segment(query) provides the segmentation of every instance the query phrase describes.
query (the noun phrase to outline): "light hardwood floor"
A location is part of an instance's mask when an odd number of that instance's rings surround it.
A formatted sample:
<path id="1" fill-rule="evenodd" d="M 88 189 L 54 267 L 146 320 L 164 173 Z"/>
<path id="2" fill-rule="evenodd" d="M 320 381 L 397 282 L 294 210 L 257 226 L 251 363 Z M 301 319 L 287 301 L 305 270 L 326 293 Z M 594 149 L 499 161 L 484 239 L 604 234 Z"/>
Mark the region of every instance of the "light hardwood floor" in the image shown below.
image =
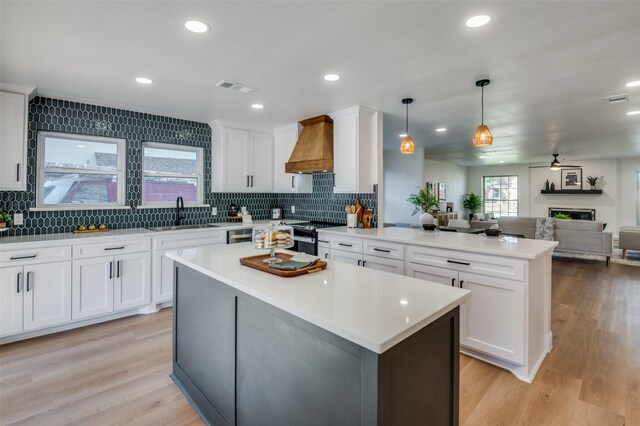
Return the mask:
<path id="1" fill-rule="evenodd" d="M 640 268 L 614 264 L 606 269 L 602 263 L 574 260 L 553 260 L 553 317 L 554 349 L 547 357 L 532 384 L 523 383 L 506 371 L 465 356 L 461 356 L 460 418 L 463 425 L 640 425 Z M 0 424 L 57 425 L 112 425 L 129 424 L 152 425 L 201 425 L 201 421 L 169 378 L 171 366 L 171 309 L 167 309 L 155 314 L 128 318 L 7 345 L 0 347 Z"/>

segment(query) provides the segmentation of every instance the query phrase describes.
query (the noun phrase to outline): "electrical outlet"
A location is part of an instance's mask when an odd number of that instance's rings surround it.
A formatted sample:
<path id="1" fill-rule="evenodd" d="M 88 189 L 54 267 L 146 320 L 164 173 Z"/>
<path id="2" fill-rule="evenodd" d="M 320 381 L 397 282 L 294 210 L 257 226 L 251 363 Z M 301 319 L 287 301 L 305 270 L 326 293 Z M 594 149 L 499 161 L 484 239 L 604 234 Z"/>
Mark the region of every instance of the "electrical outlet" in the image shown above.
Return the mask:
<path id="1" fill-rule="evenodd" d="M 217 211 L 217 207 L 212 207 L 212 216 L 217 216 L 218 212 Z"/>
<path id="2" fill-rule="evenodd" d="M 13 219 L 13 224 L 17 226 L 23 225 L 24 224 L 23 215 L 22 213 L 15 213 Z"/>
<path id="3" fill-rule="evenodd" d="M 294 214 L 295 214 L 295 206 L 292 205 L 291 208 L 291 213 Z"/>

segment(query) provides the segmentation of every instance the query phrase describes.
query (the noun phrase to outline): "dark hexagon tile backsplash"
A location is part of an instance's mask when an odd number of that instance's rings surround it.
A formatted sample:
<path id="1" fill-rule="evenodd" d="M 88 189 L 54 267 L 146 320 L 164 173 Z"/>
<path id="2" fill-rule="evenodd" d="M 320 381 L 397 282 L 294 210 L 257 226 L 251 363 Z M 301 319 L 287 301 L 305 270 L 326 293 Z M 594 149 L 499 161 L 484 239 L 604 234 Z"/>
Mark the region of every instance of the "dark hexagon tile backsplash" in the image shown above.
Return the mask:
<path id="1" fill-rule="evenodd" d="M 20 212 L 24 213 L 24 226 L 13 226 L 4 236 L 70 232 L 82 224 L 106 223 L 113 229 L 163 226 L 172 225 L 174 218 L 174 210 L 170 208 L 138 209 L 112 209 L 61 211 L 29 211 L 36 203 L 36 156 L 37 136 L 39 131 L 51 131 L 122 138 L 126 140 L 126 204 L 135 207 L 141 203 L 142 141 L 150 141 L 203 147 L 204 157 L 204 202 L 218 208 L 218 216 L 212 217 L 210 207 L 185 209 L 185 224 L 193 224 L 226 221 L 226 213 L 231 203 L 247 207 L 255 219 L 268 219 L 271 207 L 283 207 L 285 218 L 305 220 L 318 220 L 341 223 L 346 223 L 344 206 L 353 203 L 357 194 L 333 194 L 333 174 L 319 174 L 313 176 L 313 194 L 243 193 L 211 193 L 211 130 L 208 124 L 132 111 L 41 97 L 36 97 L 30 102 L 29 109 L 27 167 L 27 191 L 0 191 L 0 205 L 11 213 Z M 364 207 L 375 207 L 377 193 L 359 195 Z M 290 214 L 292 204 L 296 206 L 296 214 Z"/>

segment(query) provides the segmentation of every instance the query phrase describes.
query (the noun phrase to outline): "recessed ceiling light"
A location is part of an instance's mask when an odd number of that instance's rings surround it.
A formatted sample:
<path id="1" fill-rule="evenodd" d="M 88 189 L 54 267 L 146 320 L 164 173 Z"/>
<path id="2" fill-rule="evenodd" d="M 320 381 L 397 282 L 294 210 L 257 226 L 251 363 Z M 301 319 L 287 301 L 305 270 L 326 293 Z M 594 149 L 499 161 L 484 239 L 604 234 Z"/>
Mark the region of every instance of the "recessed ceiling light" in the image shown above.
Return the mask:
<path id="1" fill-rule="evenodd" d="M 209 31 L 210 31 L 210 26 L 204 22 L 197 20 L 188 20 L 190 21 L 186 21 L 184 25 L 186 29 L 192 32 L 197 33 L 205 33 Z"/>
<path id="2" fill-rule="evenodd" d="M 626 113 L 626 115 L 638 115 L 640 114 L 640 110 L 636 111 L 631 111 Z"/>
<path id="3" fill-rule="evenodd" d="M 328 81 L 336 81 L 340 79 L 340 76 L 336 74 L 328 74 L 324 76 L 324 79 Z"/>
<path id="4" fill-rule="evenodd" d="M 467 27 L 474 28 L 480 27 L 485 25 L 490 22 L 491 18 L 491 17 L 487 15 L 482 14 L 480 15 L 476 15 L 471 17 L 466 20 L 465 24 Z"/>
<path id="5" fill-rule="evenodd" d="M 446 132 L 447 129 L 445 128 L 438 128 L 437 127 L 436 132 Z"/>
<path id="6" fill-rule="evenodd" d="M 479 158 L 482 159 L 486 158 L 486 156 L 484 155 L 480 155 Z"/>
<path id="7" fill-rule="evenodd" d="M 633 87 L 640 86 L 640 80 L 636 81 L 633 81 L 626 84 L 627 87 Z"/>
<path id="8" fill-rule="evenodd" d="M 502 160 L 499 160 L 499 163 L 503 163 L 506 161 Z"/>
<path id="9" fill-rule="evenodd" d="M 263 109 L 264 107 L 264 105 L 260 104 L 252 104 L 251 107 L 255 109 Z"/>
<path id="10" fill-rule="evenodd" d="M 400 304 L 403 305 L 408 305 L 408 301 L 404 299 L 402 299 L 401 301 L 400 299 Z"/>
<path id="11" fill-rule="evenodd" d="M 400 138 L 404 138 L 408 136 L 407 135 L 406 133 L 402 133 L 398 135 Z"/>
<path id="12" fill-rule="evenodd" d="M 139 83 L 148 85 L 153 83 L 153 80 L 145 77 L 138 77 L 134 80 Z"/>
<path id="13" fill-rule="evenodd" d="M 78 148 L 85 148 L 85 145 L 77 145 Z"/>

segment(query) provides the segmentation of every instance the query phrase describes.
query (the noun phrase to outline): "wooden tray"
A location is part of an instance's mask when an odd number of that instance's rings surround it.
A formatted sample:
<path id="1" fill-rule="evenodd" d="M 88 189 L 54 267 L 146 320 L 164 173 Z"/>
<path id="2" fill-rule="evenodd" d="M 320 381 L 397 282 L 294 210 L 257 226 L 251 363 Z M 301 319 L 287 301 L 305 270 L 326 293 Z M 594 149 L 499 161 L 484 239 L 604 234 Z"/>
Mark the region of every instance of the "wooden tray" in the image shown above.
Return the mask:
<path id="1" fill-rule="evenodd" d="M 262 262 L 262 260 L 269 258 L 269 254 L 262 255 L 240 258 L 240 263 L 243 265 L 282 277 L 292 277 L 309 274 L 310 273 L 317 272 L 326 268 L 327 264 L 325 261 L 318 259 L 314 265 L 293 271 L 285 271 L 273 268 L 270 268 L 268 264 Z M 285 261 L 289 260 L 293 255 L 282 253 L 276 253 L 275 256 Z"/>
<path id="2" fill-rule="evenodd" d="M 100 229 L 88 230 L 80 231 L 82 230 L 77 230 L 71 231 L 75 234 L 95 233 L 98 232 L 108 232 L 112 230 L 108 228 L 104 229 Z"/>

